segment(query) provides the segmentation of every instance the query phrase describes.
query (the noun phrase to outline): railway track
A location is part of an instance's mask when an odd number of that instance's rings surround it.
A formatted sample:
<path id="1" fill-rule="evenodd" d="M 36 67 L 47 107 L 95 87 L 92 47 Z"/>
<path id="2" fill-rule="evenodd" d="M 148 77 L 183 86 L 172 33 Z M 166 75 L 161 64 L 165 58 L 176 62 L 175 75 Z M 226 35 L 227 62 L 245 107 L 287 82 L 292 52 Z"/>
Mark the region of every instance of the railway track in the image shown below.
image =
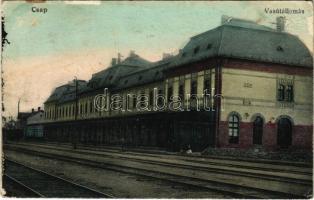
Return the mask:
<path id="1" fill-rule="evenodd" d="M 272 171 L 281 171 L 281 172 L 285 171 L 294 173 L 303 173 L 297 170 L 295 171 L 291 169 L 287 170 L 282 166 L 290 168 L 308 168 L 309 170 L 303 174 L 312 174 L 312 167 L 313 167 L 312 163 L 293 162 L 270 160 L 257 159 L 257 160 L 225 157 L 213 156 L 208 156 L 204 157 L 198 156 L 189 156 L 177 154 L 158 154 L 154 152 L 148 152 L 126 151 L 122 151 L 121 148 L 115 147 L 102 148 L 96 147 L 91 147 L 83 145 L 78 147 L 79 150 L 89 150 L 97 153 L 98 152 L 119 153 L 122 155 L 134 155 L 151 157 L 158 158 L 162 158 L 166 156 L 176 159 L 195 162 L 200 163 L 207 163 L 205 164 L 215 163 L 221 165 L 229 165 L 249 168 L 254 169 L 260 169 Z M 73 150 L 72 145 L 65 143 L 19 143 L 19 145 L 23 145 L 27 146 L 31 145 L 54 149 L 59 148 L 63 148 L 69 150 Z M 259 167 L 262 165 L 264 167 Z"/>
<path id="2" fill-rule="evenodd" d="M 48 173 L 25 165 L 7 158 L 5 160 L 5 171 L 4 178 L 10 183 L 12 183 L 17 186 L 20 190 L 24 190 L 21 192 L 29 195 L 28 197 L 48 197 L 71 198 L 75 197 L 88 198 L 113 198 L 113 195 L 103 193 L 87 187 L 76 183 Z"/>
<path id="3" fill-rule="evenodd" d="M 249 165 L 256 163 L 266 165 L 270 164 L 271 165 L 278 165 L 283 166 L 281 165 L 300 167 L 306 167 L 311 168 L 313 167 L 312 163 L 297 162 L 297 161 L 292 162 L 277 160 L 258 159 L 246 158 L 233 157 L 223 156 L 206 155 L 206 157 L 202 156 L 195 155 L 187 157 L 186 155 L 175 154 L 168 152 L 156 152 L 152 151 L 127 149 L 127 151 L 122 152 L 126 154 L 139 155 L 144 155 L 152 157 L 156 157 L 169 156 L 179 159 L 186 160 L 186 159 L 196 161 L 200 159 L 208 161 L 208 160 L 225 161 L 227 160 L 231 162 L 235 161 L 238 162 L 244 162 L 249 163 Z M 122 148 L 119 146 L 102 146 L 82 145 L 78 145 L 78 148 L 81 149 L 97 151 L 120 152 Z M 63 147 L 72 149 L 73 147 L 71 144 L 67 143 L 46 142 L 32 143 L 26 142 L 28 143 L 20 143 L 18 144 L 35 145 L 40 145 L 56 147 Z"/>
<path id="4" fill-rule="evenodd" d="M 298 183 L 291 179 L 286 177 L 278 176 L 283 173 L 288 174 L 294 174 L 299 175 L 299 178 L 309 177 L 305 183 L 312 183 L 312 168 L 305 168 L 296 167 L 291 169 L 287 169 L 283 168 L 285 166 L 279 166 L 274 165 L 268 166 L 257 166 L 245 164 L 245 165 L 240 162 L 232 163 L 234 162 L 221 162 L 213 161 L 209 160 L 191 159 L 187 157 L 183 157 L 179 156 L 179 160 L 182 161 L 180 167 L 191 169 L 196 169 L 206 171 L 217 170 L 214 172 L 222 171 L 222 169 L 224 173 L 237 174 L 241 174 L 244 176 L 249 176 L 253 177 L 263 172 L 263 177 L 259 176 L 259 178 L 269 179 L 276 180 L 276 179 L 289 182 L 290 179 L 294 183 Z M 178 162 L 174 163 L 168 160 L 170 159 L 165 160 L 163 156 L 159 156 L 155 155 L 153 158 L 151 155 L 135 153 L 131 152 L 123 152 L 119 151 L 105 150 L 99 151 L 94 149 L 88 148 L 84 148 L 79 150 L 86 155 L 108 156 L 106 157 L 117 158 L 127 160 L 150 163 L 160 165 L 178 167 Z M 34 144 L 30 146 L 47 148 L 54 150 L 65 150 L 69 152 L 77 153 L 79 151 L 66 148 L 61 148 L 57 146 L 48 146 L 50 147 Z M 276 171 L 276 176 L 267 174 L 274 174 Z M 302 184 L 302 180 L 298 182 Z M 241 170 L 245 168 L 245 171 Z M 29 146 L 31 145 L 24 145 Z"/>
<path id="5" fill-rule="evenodd" d="M 179 170 L 183 168 L 186 169 L 202 171 L 207 172 L 218 173 L 222 173 L 230 175 L 235 175 L 239 176 L 240 175 L 244 177 L 250 177 L 257 178 L 263 180 L 272 180 L 291 183 L 295 184 L 310 185 L 312 182 L 311 173 L 302 172 L 298 171 L 284 171 L 287 173 L 294 173 L 301 176 L 298 177 L 302 180 L 281 176 L 278 175 L 280 174 L 270 175 L 266 173 L 270 170 L 266 169 L 265 173 L 263 168 L 246 167 L 246 169 L 253 169 L 253 172 L 243 170 L 243 166 L 236 165 L 230 164 L 219 164 L 211 162 L 207 162 L 201 166 L 186 162 L 182 163 L 178 163 L 163 161 L 156 159 L 151 160 L 151 158 L 145 157 L 139 157 L 138 155 L 135 157 L 131 157 L 122 153 L 112 152 L 109 154 L 98 153 L 94 151 L 92 152 L 81 152 L 86 155 L 97 156 L 101 156 L 101 157 L 105 156 L 109 158 L 116 159 L 126 160 L 131 161 L 152 164 L 158 166 L 166 166 L 176 168 Z M 66 150 L 75 153 L 78 151 L 73 150 Z M 56 150 L 60 150 L 57 148 L 50 148 Z M 307 180 L 306 177 L 310 177 Z M 275 171 L 280 171 L 278 170 L 272 170 Z M 282 173 L 282 171 L 279 172 Z"/>
<path id="6" fill-rule="evenodd" d="M 218 181 L 212 180 L 205 180 L 201 178 L 197 178 L 180 174 L 167 173 L 167 171 L 149 170 L 147 169 L 129 166 L 123 166 L 109 162 L 100 162 L 80 157 L 79 160 L 72 157 L 59 154 L 60 155 L 54 155 L 46 153 L 41 152 L 37 152 L 33 150 L 22 149 L 24 153 L 34 154 L 52 159 L 62 160 L 79 164 L 87 165 L 100 168 L 127 173 L 165 180 L 200 188 L 216 191 L 232 195 L 236 197 L 243 198 L 303 198 L 307 197 L 301 194 L 289 193 L 289 191 L 285 192 L 271 191 L 254 187 L 250 187 L 249 185 L 233 184 L 227 183 L 222 180 Z M 312 183 L 309 181 L 291 180 L 282 180 L 278 179 L 274 181 L 281 183 L 286 181 L 290 181 L 291 184 L 296 184 L 301 185 L 307 188 L 311 188 Z M 185 166 L 172 164 L 171 166 L 166 166 L 173 168 L 175 167 L 179 170 L 183 171 Z M 149 164 L 154 165 L 166 165 L 163 163 L 150 162 Z M 257 176 L 253 177 L 246 176 L 252 179 L 253 178 L 257 179 L 264 178 L 263 176 Z M 223 171 L 216 171 L 212 170 L 211 173 L 223 173 Z M 146 161 L 140 160 L 134 160 L 132 161 L 140 162 L 144 163 Z M 235 174 L 231 174 L 226 171 L 225 174 L 235 176 Z M 198 168 L 194 168 L 194 170 L 201 170 Z M 245 174 L 240 174 L 241 176 L 245 176 Z M 192 168 L 186 169 L 185 170 L 191 170 Z M 85 153 L 80 152 L 81 155 Z M 236 175 L 239 177 L 239 174 Z"/>
<path id="7" fill-rule="evenodd" d="M 248 169 L 254 171 L 265 171 L 266 173 L 263 174 L 264 178 L 270 178 L 274 176 L 267 176 L 267 172 L 292 173 L 302 175 L 312 176 L 312 171 L 311 169 L 303 171 L 290 169 L 276 168 L 272 168 L 275 166 L 268 168 L 264 167 L 254 166 L 224 162 L 211 161 L 207 160 L 201 160 L 191 159 L 182 156 L 178 159 L 187 164 L 181 164 L 180 167 L 191 168 L 189 169 L 196 168 L 200 170 L 210 171 L 210 168 L 201 166 L 211 166 L 215 170 L 223 169 L 226 174 L 229 170 L 231 174 L 233 172 L 247 176 L 250 174 L 253 175 L 257 173 L 251 173 L 246 171 L 243 173 L 240 169 Z M 83 152 L 91 155 L 104 155 L 104 152 L 106 156 L 114 158 L 114 157 L 118 157 L 121 159 L 137 161 L 142 162 L 158 164 L 159 165 L 178 166 L 178 164 L 173 164 L 166 161 L 161 162 L 158 160 L 166 160 L 160 156 L 153 156 L 158 159 L 152 159 L 151 155 L 148 155 L 131 152 L 111 151 L 104 150 L 99 153 L 94 150 L 90 148 L 82 149 L 87 150 L 91 152 Z M 70 150 L 72 153 L 76 151 Z M 55 147 L 51 149 L 56 149 Z"/>
<path id="8" fill-rule="evenodd" d="M 32 198 L 39 197 L 43 197 L 41 194 L 29 187 L 12 177 L 6 174 L 4 174 L 3 177 L 3 188 L 5 188 L 6 192 L 5 196 L 10 197 L 23 197 Z"/>

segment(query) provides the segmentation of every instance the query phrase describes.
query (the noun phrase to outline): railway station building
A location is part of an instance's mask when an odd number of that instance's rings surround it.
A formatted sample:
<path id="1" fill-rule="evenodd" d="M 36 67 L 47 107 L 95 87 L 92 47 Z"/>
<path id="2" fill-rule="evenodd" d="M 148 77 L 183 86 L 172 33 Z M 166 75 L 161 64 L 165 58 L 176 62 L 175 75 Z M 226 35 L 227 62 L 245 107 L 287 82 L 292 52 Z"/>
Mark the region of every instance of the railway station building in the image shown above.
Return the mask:
<path id="1" fill-rule="evenodd" d="M 99 72 L 95 73 L 89 81 L 77 80 L 56 88 L 45 102 L 44 138 L 51 141 L 87 143 L 94 144 L 141 146 L 164 148 L 176 152 L 186 145 L 190 145 L 193 151 L 201 151 L 208 147 L 245 149 L 257 147 L 273 150 L 284 148 L 312 150 L 313 116 L 313 76 L 313 58 L 311 53 L 301 40 L 296 36 L 284 31 L 284 18 L 280 17 L 277 20 L 277 28 L 271 28 L 246 20 L 231 18 L 223 18 L 220 26 L 191 37 L 185 46 L 175 55 L 166 56 L 158 62 L 151 62 L 142 58 L 133 51 L 123 60 L 114 58 L 110 66 Z M 108 109 L 96 109 L 100 105 L 105 107 L 120 96 L 122 110 Z M 180 105 L 189 109 L 175 110 L 168 108 L 163 109 L 154 109 L 155 103 L 176 106 Z M 139 101 L 149 109 L 136 109 Z M 107 98 L 97 98 L 107 90 Z M 162 101 L 156 100 L 158 95 L 166 97 Z"/>

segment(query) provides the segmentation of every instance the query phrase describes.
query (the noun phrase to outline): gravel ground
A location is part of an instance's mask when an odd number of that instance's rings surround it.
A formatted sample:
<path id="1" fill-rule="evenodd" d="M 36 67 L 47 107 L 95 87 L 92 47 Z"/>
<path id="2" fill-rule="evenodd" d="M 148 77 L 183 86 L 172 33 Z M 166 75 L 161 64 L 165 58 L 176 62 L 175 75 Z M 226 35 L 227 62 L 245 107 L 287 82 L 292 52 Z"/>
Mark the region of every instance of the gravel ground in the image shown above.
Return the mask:
<path id="1" fill-rule="evenodd" d="M 133 167 L 144 170 L 152 170 L 156 173 L 160 172 L 163 173 L 170 173 L 176 175 L 185 175 L 189 177 L 209 181 L 207 180 L 211 180 L 244 186 L 254 187 L 262 189 L 279 191 L 284 192 L 288 192 L 294 194 L 303 194 L 309 189 L 305 186 L 296 184 L 288 182 L 277 182 L 279 181 L 265 179 L 261 180 L 255 177 L 245 176 L 234 174 L 229 174 L 203 171 L 197 170 L 193 170 L 181 168 L 177 169 L 176 167 L 166 166 L 158 166 L 157 168 L 155 164 L 145 163 L 117 158 L 113 158 L 99 155 L 97 156 L 88 155 L 83 153 L 75 152 L 77 153 L 67 152 L 66 150 L 62 151 L 50 149 L 34 147 L 24 147 L 22 148 L 30 149 L 47 152 L 57 155 L 63 155 L 67 156 L 80 158 L 84 159 L 88 159 L 100 162 L 107 163 L 110 165 L 116 165 L 128 167 Z M 165 194 L 167 195 L 162 196 L 165 189 L 156 188 L 160 195 L 156 194 L 156 198 L 168 197 L 169 198 L 177 197 L 175 193 Z M 145 198 L 150 197 L 154 197 L 150 189 L 148 196 L 134 196 L 137 197 L 141 197 Z M 136 184 L 131 190 L 135 188 L 141 188 L 141 192 L 146 192 L 141 186 L 137 187 Z M 186 198 L 191 197 L 184 194 L 183 197 L 179 196 L 178 198 Z M 180 190 L 185 191 L 185 188 Z M 211 197 L 210 195 L 205 197 Z M 189 190 L 187 193 L 190 194 Z M 133 192 L 129 190 L 126 191 Z M 140 192 L 138 191 L 133 191 L 135 192 Z"/>
<path id="2" fill-rule="evenodd" d="M 59 176 L 79 183 L 103 192 L 111 194 L 118 198 L 232 198 L 232 197 L 209 191 L 205 191 L 192 189 L 185 186 L 176 185 L 165 181 L 156 180 L 107 170 L 94 168 L 51 159 L 30 155 L 12 151 L 6 150 L 5 155 L 9 158 L 13 159 L 32 167 L 40 169 Z"/>
<path id="3" fill-rule="evenodd" d="M 241 158 L 241 159 L 246 158 L 261 159 L 278 160 L 285 161 L 289 161 L 294 162 L 292 161 L 303 162 L 312 163 L 313 159 L 313 155 L 312 152 L 310 152 L 299 150 L 284 150 L 271 152 L 269 151 L 265 151 L 264 149 L 260 148 L 253 148 L 246 150 L 237 149 L 229 148 L 226 149 L 222 148 L 218 149 L 212 148 L 208 148 L 202 152 L 203 155 L 216 156 L 225 156 Z"/>
<path id="4" fill-rule="evenodd" d="M 26 191 L 19 185 L 7 178 L 3 178 L 3 188 L 5 188 L 5 192 L 4 196 L 7 197 L 13 197 L 17 196 L 23 198 L 28 198 L 32 197 L 33 198 L 37 197 L 37 196 L 31 193 Z"/>

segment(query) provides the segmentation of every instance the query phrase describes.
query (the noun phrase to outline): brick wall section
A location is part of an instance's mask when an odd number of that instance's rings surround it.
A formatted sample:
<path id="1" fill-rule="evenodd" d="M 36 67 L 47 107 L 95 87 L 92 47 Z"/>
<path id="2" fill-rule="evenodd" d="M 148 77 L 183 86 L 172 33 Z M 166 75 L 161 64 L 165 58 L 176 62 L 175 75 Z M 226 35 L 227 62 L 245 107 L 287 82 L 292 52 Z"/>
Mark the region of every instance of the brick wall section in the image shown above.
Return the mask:
<path id="1" fill-rule="evenodd" d="M 219 126 L 219 136 L 218 140 L 219 142 L 218 147 L 228 147 L 228 122 L 224 121 L 220 121 Z"/>
<path id="2" fill-rule="evenodd" d="M 221 120 L 219 128 L 219 147 L 224 148 L 236 148 L 247 149 L 253 146 L 253 123 L 240 122 L 239 144 L 229 144 L 228 127 L 228 122 Z M 312 145 L 313 135 L 312 137 L 313 130 L 313 126 L 296 125 L 298 126 L 293 126 L 292 135 L 292 144 L 291 149 L 305 149 L 311 151 L 312 149 Z M 265 123 L 263 129 L 263 138 L 262 140 L 264 149 L 270 151 L 278 149 L 277 142 L 277 124 L 273 123 Z"/>
<path id="3" fill-rule="evenodd" d="M 267 150 L 275 150 L 277 146 L 277 124 L 269 122 L 265 124 L 264 125 L 262 143 L 264 148 Z"/>
<path id="4" fill-rule="evenodd" d="M 312 149 L 313 133 L 313 126 L 297 125 L 293 127 L 292 138 L 292 143 L 293 147 L 298 148 Z"/>
<path id="5" fill-rule="evenodd" d="M 252 133 L 253 128 L 253 124 L 251 123 L 240 122 L 239 132 L 240 130 L 239 139 L 239 144 L 240 148 L 248 148 L 252 146 L 253 142 L 253 131 Z"/>

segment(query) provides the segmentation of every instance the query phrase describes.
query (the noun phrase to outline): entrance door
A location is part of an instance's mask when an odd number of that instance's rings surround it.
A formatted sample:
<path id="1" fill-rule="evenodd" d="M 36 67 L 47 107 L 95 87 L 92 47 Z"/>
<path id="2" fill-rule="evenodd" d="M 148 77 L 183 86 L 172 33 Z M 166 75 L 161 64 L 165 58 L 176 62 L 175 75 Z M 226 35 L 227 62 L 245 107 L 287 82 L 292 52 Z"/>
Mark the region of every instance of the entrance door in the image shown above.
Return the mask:
<path id="1" fill-rule="evenodd" d="M 253 144 L 256 145 L 260 145 L 262 144 L 263 130 L 263 119 L 259 116 L 258 116 L 253 123 Z"/>
<path id="2" fill-rule="evenodd" d="M 292 144 L 292 126 L 291 121 L 287 118 L 281 118 L 278 122 L 278 128 L 277 143 L 280 147 L 285 148 L 286 148 Z"/>

